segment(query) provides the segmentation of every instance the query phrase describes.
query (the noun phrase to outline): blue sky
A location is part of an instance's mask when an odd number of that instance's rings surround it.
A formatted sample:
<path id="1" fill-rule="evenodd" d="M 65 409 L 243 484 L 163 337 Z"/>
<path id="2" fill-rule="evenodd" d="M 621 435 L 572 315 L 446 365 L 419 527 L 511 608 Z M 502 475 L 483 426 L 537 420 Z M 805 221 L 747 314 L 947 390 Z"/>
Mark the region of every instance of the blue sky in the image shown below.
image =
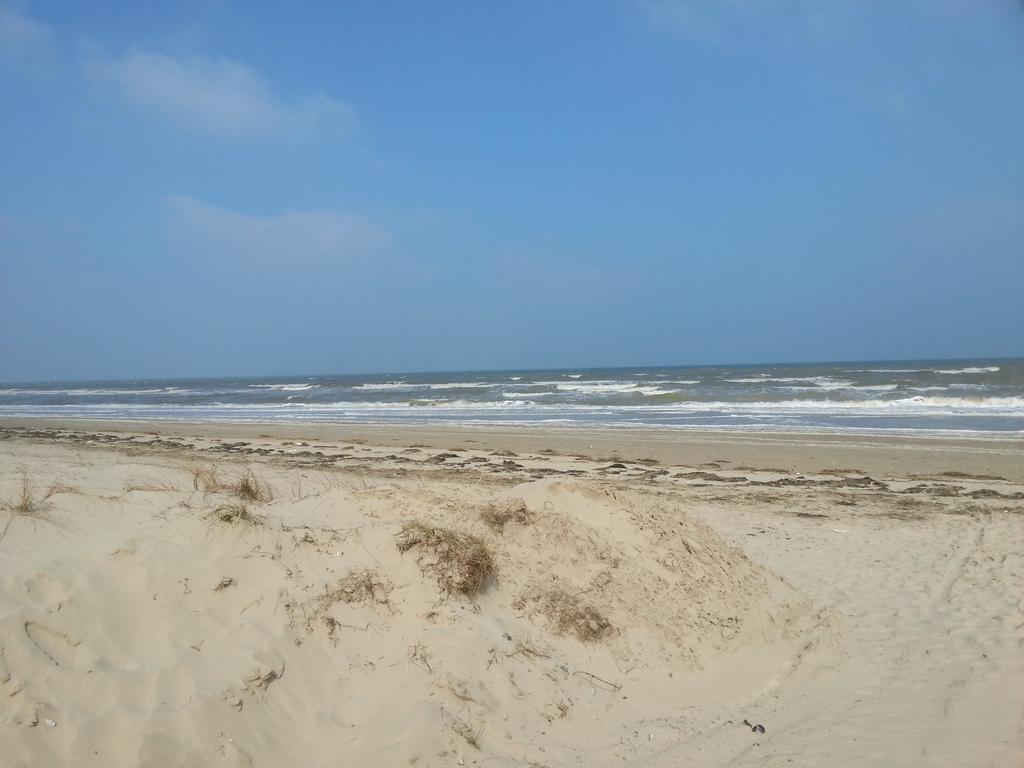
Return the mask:
<path id="1" fill-rule="evenodd" d="M 25 380 L 1024 355 L 1024 5 L 1008 0 L 654 0 L 593 2 L 93 3 L 0 2 L 0 380 Z"/>

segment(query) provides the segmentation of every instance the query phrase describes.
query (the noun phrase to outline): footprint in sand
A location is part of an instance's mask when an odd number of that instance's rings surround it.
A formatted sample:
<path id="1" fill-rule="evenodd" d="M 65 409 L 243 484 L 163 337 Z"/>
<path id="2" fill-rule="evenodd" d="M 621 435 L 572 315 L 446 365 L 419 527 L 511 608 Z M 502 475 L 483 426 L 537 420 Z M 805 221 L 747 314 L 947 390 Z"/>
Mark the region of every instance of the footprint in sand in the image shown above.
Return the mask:
<path id="1" fill-rule="evenodd" d="M 251 692 L 266 691 L 272 683 L 283 676 L 285 668 L 285 662 L 276 652 L 270 650 L 255 654 L 254 659 L 258 665 L 252 673 L 244 679 L 244 685 Z"/>
<path id="2" fill-rule="evenodd" d="M 53 629 L 44 624 L 33 621 L 25 621 L 24 628 L 27 636 L 32 643 L 50 662 L 59 667 L 76 671 L 92 671 L 98 658 L 85 646 L 81 642 L 65 632 Z"/>
<path id="3" fill-rule="evenodd" d="M 17 677 L 13 675 L 5 657 L 5 648 L 0 645 L 0 693 L 8 699 L 12 699 L 24 690 L 24 683 Z"/>
<path id="4" fill-rule="evenodd" d="M 67 600 L 70 595 L 70 590 L 67 585 L 44 574 L 36 574 L 25 581 L 25 589 L 30 594 L 37 605 L 44 606 L 51 606 Z"/>

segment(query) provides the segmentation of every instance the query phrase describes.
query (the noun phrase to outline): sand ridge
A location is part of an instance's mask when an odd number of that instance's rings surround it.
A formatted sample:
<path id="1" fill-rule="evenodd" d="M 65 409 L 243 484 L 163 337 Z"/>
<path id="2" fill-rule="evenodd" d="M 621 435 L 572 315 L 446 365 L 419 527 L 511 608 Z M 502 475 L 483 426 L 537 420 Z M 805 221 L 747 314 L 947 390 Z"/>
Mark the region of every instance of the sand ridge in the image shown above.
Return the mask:
<path id="1" fill-rule="evenodd" d="M 25 477 L 44 517 L 14 515 L 0 545 L 0 725 L 16 765 L 68 762 L 103 765 L 429 765 L 784 764 L 786 760 L 868 765 L 895 754 L 906 764 L 940 764 L 973 754 L 981 765 L 1006 765 L 1021 754 L 1020 696 L 991 681 L 1022 679 L 1021 486 L 1001 478 L 914 472 L 879 478 L 852 471 L 792 473 L 715 461 L 689 466 L 482 448 L 446 450 L 327 441 L 215 438 L 170 439 L 157 434 L 6 429 L 0 435 L 0 500 L 16 501 Z M 464 596 L 439 577 L 449 550 L 396 543 L 411 523 L 478 540 L 493 558 L 477 589 Z M 238 481 L 250 472 L 267 493 L 239 492 Z M 742 720 L 768 726 L 755 733 Z"/>

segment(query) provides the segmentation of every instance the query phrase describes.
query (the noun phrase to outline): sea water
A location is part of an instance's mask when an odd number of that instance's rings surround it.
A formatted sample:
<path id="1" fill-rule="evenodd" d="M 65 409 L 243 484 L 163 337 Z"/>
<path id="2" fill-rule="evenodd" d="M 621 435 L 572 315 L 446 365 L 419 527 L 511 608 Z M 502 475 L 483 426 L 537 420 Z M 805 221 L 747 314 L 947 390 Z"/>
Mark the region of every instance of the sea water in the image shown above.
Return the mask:
<path id="1" fill-rule="evenodd" d="M 11 384 L 0 384 L 0 416 L 52 416 L 74 418 L 362 423 L 480 423 L 625 425 L 753 431 L 856 431 L 1024 434 L 1024 359 L 986 359 L 982 360 L 662 367 L 378 374 Z"/>

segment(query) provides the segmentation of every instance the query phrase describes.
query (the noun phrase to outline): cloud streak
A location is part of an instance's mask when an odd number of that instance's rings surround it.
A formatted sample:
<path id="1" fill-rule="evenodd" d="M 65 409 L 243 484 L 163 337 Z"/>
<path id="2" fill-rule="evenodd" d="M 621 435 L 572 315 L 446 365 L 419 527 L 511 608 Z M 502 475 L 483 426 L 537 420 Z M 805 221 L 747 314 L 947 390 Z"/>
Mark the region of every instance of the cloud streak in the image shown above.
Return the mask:
<path id="1" fill-rule="evenodd" d="M 774 34 L 779 35 L 796 30 L 819 42 L 836 39 L 852 28 L 870 11 L 876 11 L 884 5 L 867 3 L 857 0 L 729 0 L 635 0 L 637 9 L 654 30 L 683 39 L 713 43 L 722 43 L 735 31 L 745 28 L 763 28 L 766 23 L 774 25 Z M 921 18 L 948 23 L 975 10 L 972 4 L 956 0 L 904 0 L 891 6 L 901 15 L 914 14 Z"/>
<path id="2" fill-rule="evenodd" d="M 87 71 L 95 81 L 113 88 L 126 103 L 169 119 L 180 126 L 195 132 L 231 138 L 310 138 L 327 133 L 348 131 L 355 122 L 355 112 L 345 101 L 319 94 L 296 100 L 286 100 L 275 93 L 266 78 L 246 64 L 224 58 L 212 59 L 199 56 L 177 57 L 135 48 L 121 56 L 110 57 L 95 49 L 89 53 L 86 64 Z"/>
<path id="3" fill-rule="evenodd" d="M 0 3 L 0 62 L 13 65 L 36 66 L 43 64 L 53 53 L 54 43 L 52 31 L 47 25 L 28 16 L 5 4 Z"/>
<path id="4" fill-rule="evenodd" d="M 243 260 L 255 265 L 276 266 L 293 264 L 342 265 L 388 254 L 394 249 L 394 238 L 387 230 L 366 218 L 349 212 L 330 210 L 285 211 L 271 216 L 258 216 L 221 208 L 189 196 L 171 196 L 166 200 L 169 233 L 173 241 L 204 257 Z"/>
<path id="5" fill-rule="evenodd" d="M 741 28 L 761 27 L 768 22 L 785 31 L 801 30 L 812 39 L 821 40 L 833 38 L 846 29 L 857 9 L 857 4 L 852 0 L 780 0 L 770 3 L 753 0 L 637 0 L 637 7 L 653 29 L 685 39 L 716 43 L 722 42 L 733 32 Z"/>

